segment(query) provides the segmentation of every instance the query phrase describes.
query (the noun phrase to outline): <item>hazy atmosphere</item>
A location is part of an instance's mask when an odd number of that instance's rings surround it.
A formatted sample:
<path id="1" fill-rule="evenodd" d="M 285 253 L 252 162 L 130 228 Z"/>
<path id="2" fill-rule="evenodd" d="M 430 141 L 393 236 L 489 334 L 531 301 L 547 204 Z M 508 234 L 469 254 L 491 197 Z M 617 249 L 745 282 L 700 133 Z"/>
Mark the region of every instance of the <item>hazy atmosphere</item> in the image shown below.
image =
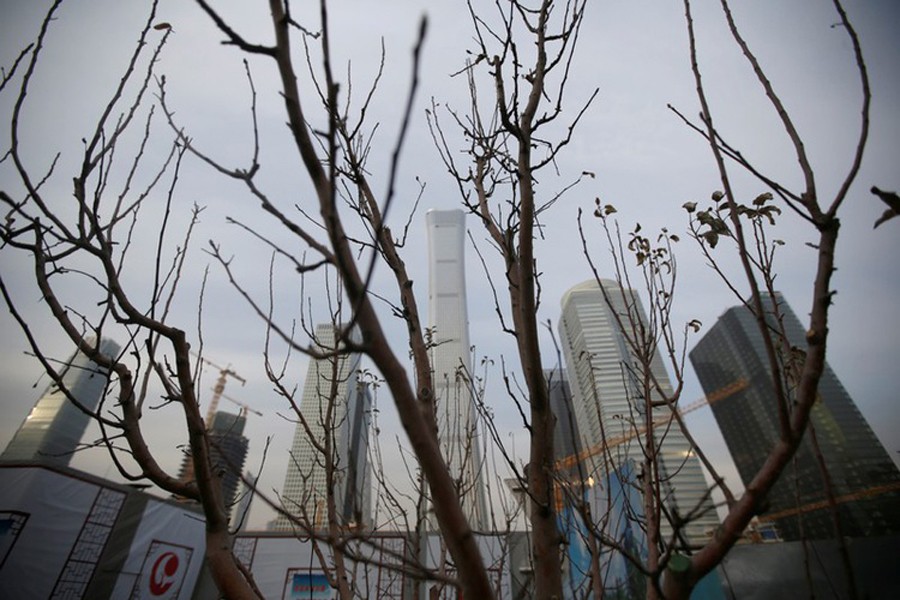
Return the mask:
<path id="1" fill-rule="evenodd" d="M 541 289 L 540 320 L 549 325 L 542 349 L 547 367 L 558 363 L 553 342 L 564 291 L 592 277 L 578 234 L 578 210 L 590 216 L 596 199 L 615 206 L 623 233 L 639 222 L 646 233 L 665 227 L 678 234 L 676 322 L 701 321 L 704 328 L 687 339 L 688 350 L 725 309 L 738 303 L 686 235 L 685 201 L 705 201 L 721 186 L 707 143 L 666 106 L 670 104 L 691 119 L 699 112 L 690 66 L 682 3 L 676 2 L 590 2 L 564 99 L 569 123 L 597 89 L 555 171 L 546 169 L 536 189 L 548 199 L 582 176 L 544 216 L 536 251 Z M 168 323 L 187 331 L 193 348 L 218 365 L 229 366 L 247 381 L 230 380 L 224 393 L 264 414 L 249 415 L 245 435 L 251 440 L 246 469 L 257 470 L 270 439 L 260 488 L 281 491 L 294 427 L 288 404 L 274 393 L 264 371 L 265 326 L 206 249 L 210 240 L 221 246 L 239 285 L 263 306 L 272 302 L 274 318 L 290 331 L 292 319 L 327 320 L 334 283 L 316 272 L 302 280 L 287 262 L 273 259 L 271 249 L 243 228 L 226 222 L 230 217 L 302 253 L 306 250 L 263 213 L 243 185 L 187 154 L 175 189 L 168 245 L 180 245 L 194 205 L 204 207 L 193 234 L 186 272 Z M 460 207 L 459 192 L 434 147 L 425 112 L 436 109 L 454 150 L 465 148 L 443 106 L 466 111 L 469 100 L 466 76 L 454 76 L 471 58 L 472 23 L 465 3 L 450 0 L 340 1 L 329 5 L 335 72 L 342 96 L 358 109 L 377 73 L 383 46 L 384 70 L 367 117 L 373 136 L 369 168 L 374 184 L 384 190 L 412 74 L 412 51 L 422 17 L 428 21 L 409 132 L 400 157 L 390 223 L 397 236 L 410 221 L 404 253 L 424 313 L 427 301 L 426 210 Z M 900 403 L 897 398 L 900 345 L 900 218 L 872 229 L 885 207 L 868 189 L 900 190 L 900 7 L 893 0 L 852 1 L 845 7 L 859 34 L 873 86 L 871 138 L 859 174 L 843 208 L 828 361 L 894 459 L 900 458 Z M 44 174 L 61 153 L 44 193 L 65 213 L 83 144 L 120 78 L 147 15 L 146 3 L 68 0 L 54 20 L 22 114 L 20 150 L 34 173 Z M 734 14 L 807 142 L 823 200 L 833 196 L 850 166 L 859 130 L 860 91 L 852 49 L 830 2 L 793 1 L 737 4 Z M 160 0 L 156 21 L 170 23 L 173 31 L 157 70 L 165 76 L 166 103 L 198 149 L 229 168 L 247 168 L 254 153 L 251 96 L 241 51 L 220 43 L 222 35 L 194 3 Z M 798 187 L 800 174 L 789 142 L 745 61 L 731 42 L 717 2 L 696 2 L 699 59 L 721 135 L 764 171 L 789 187 Z M 518 365 L 509 336 L 502 332 L 477 247 L 501 288 L 502 266 L 479 224 L 470 218 L 467 273 L 470 332 L 476 358 L 488 357 L 488 403 L 521 464 L 527 461 L 527 440 L 519 413 L 505 395 L 498 364 Z M 261 166 L 257 183 L 287 213 L 300 208 L 316 213 L 310 186 L 290 137 L 271 59 L 248 58 L 257 95 Z M 0 446 L 5 446 L 49 381 L 5 306 L 0 311 Z M 777 256 L 778 286 L 802 321 L 809 310 L 815 257 L 811 227 L 786 210 L 772 235 L 785 241 Z M 44 351 L 62 361 L 73 349 L 41 301 L 27 257 L 5 248 L 0 254 L 0 274 Z M 23 48 L 35 38 L 48 2 L 5 0 L 0 4 L 0 63 L 7 71 Z M 145 207 L 146 230 L 136 232 L 126 282 L 138 297 L 149 289 L 159 221 L 165 214 L 167 181 Z M 188 433 L 172 406 L 149 412 L 145 428 L 159 462 L 176 474 Z M 273 34 L 266 2 L 231 2 L 219 10 L 248 39 L 268 44 Z M 387 392 L 377 394 L 379 438 L 391 477 L 406 478 L 395 441 L 404 441 Z M 731 462 L 708 407 L 691 413 L 688 425 L 721 465 Z M 79 452 L 72 466 L 120 480 L 104 449 Z M 591 217 L 585 227 L 591 254 L 600 271 L 613 267 L 598 225 Z M 8 150 L 15 89 L 0 94 L 0 155 Z M 308 360 L 295 352 L 286 364 L 287 382 L 302 388 Z M 0 189 L 23 195 L 9 160 L 0 163 Z M 381 307 L 400 355 L 405 355 L 404 324 Z M 737 177 L 739 194 L 747 203 L 764 190 L 759 181 Z M 689 364 L 685 365 L 685 403 L 703 395 Z M 154 127 L 162 148 L 174 135 L 158 109 Z M 374 271 L 374 291 L 393 294 L 386 268 Z M 729 243 L 716 249 L 730 273 L 739 274 Z M 206 401 L 219 371 L 206 366 L 200 384 Z M 257 503 L 250 524 L 261 529 L 274 514 Z M 272 342 L 270 359 L 279 366 L 285 359 L 285 345 Z M 317 10 L 303 5 L 294 19 L 316 23 Z M 117 160 L 125 164 L 131 147 L 123 147 Z M 295 60 L 299 72 L 304 61 L 299 48 Z M 221 410 L 239 410 L 223 399 Z M 91 428 L 84 442 L 99 435 Z"/>

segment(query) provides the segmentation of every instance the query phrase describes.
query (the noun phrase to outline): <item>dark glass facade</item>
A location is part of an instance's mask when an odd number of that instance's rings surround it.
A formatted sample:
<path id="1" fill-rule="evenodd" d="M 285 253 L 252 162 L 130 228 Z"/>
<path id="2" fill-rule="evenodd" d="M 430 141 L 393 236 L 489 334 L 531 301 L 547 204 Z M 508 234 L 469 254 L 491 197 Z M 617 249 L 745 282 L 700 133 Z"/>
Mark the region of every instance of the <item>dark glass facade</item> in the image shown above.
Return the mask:
<path id="1" fill-rule="evenodd" d="M 67 466 L 76 450 L 91 418 L 69 400 L 63 389 L 67 390 L 85 409 L 95 412 L 106 389 L 108 381 L 108 374 L 81 352 L 76 352 L 59 371 L 62 379 L 62 388 L 54 383 L 49 386 L 39 399 L 1 455 L 0 460 L 15 460 L 38 461 Z M 106 356 L 115 357 L 119 351 L 119 346 L 111 340 L 101 339 L 100 350 Z"/>
<path id="2" fill-rule="evenodd" d="M 779 438 L 779 422 L 774 398 L 772 374 L 756 319 L 748 307 L 738 306 L 727 310 L 690 353 L 690 358 L 745 487 L 762 466 L 769 451 Z M 810 420 L 836 496 L 844 535 L 854 537 L 900 533 L 900 473 L 830 366 L 826 365 L 819 386 L 819 399 L 812 410 Z M 824 539 L 834 536 L 833 512 L 829 509 L 822 472 L 815 455 L 812 436 L 808 430 L 794 458 L 771 491 L 761 518 L 774 520 L 783 540 Z M 782 316 L 788 341 L 794 353 L 805 347 L 805 330 L 781 295 L 774 296 Z M 773 306 L 772 297 L 766 296 L 764 305 Z M 790 389 L 791 381 L 784 383 Z"/>
<path id="3" fill-rule="evenodd" d="M 220 478 L 222 487 L 222 493 L 226 508 L 231 506 L 237 499 L 237 492 L 241 482 L 241 474 L 248 450 L 249 440 L 242 434 L 247 420 L 242 414 L 238 415 L 218 410 L 213 416 L 208 426 L 208 433 L 210 448 L 210 458 L 214 474 Z M 179 478 L 186 481 L 195 479 L 193 458 L 188 454 L 184 459 Z"/>
<path id="4" fill-rule="evenodd" d="M 555 417 L 554 440 L 554 450 L 556 458 L 560 459 L 572 456 L 577 456 L 581 451 L 580 437 L 578 433 L 576 419 L 572 405 L 572 397 L 567 372 L 563 369 L 545 371 L 551 407 Z"/>

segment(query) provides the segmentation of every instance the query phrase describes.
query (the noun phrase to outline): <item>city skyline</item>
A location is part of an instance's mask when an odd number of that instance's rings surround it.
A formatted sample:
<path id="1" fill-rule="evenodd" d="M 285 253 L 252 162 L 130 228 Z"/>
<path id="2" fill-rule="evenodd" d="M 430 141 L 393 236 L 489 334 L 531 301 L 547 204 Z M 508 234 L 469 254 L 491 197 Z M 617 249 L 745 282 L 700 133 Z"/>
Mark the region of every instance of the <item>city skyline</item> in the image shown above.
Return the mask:
<path id="1" fill-rule="evenodd" d="M 651 12 L 626 3 L 588 11 L 569 99 L 585 99 L 597 84 L 604 92 L 582 118 L 569 146 L 559 157 L 560 182 L 587 170 L 597 173 L 542 214 L 537 264 L 542 272 L 540 322 L 558 321 L 557 292 L 589 277 L 574 229 L 578 209 L 592 210 L 595 194 L 616 206 L 624 228 L 638 219 L 646 232 L 664 226 L 684 237 L 683 202 L 707 197 L 717 182 L 705 142 L 667 110 L 669 103 L 689 114 L 697 112 L 680 8 L 669 4 Z M 896 219 L 872 233 L 872 223 L 884 208 L 867 192 L 869 185 L 898 189 L 896 118 L 900 87 L 894 66 L 900 53 L 892 27 L 899 7 L 893 3 L 877 2 L 851 7 L 875 87 L 870 147 L 842 218 L 829 345 L 830 359 L 896 461 L 900 447 L 900 414 L 890 378 L 896 350 L 898 272 Z M 52 25 L 22 122 L 22 143 L 31 167 L 40 172 L 61 151 L 55 177 L 43 189 L 55 198 L 71 198 L 71 165 L 120 72 L 146 14 L 140 5 L 102 1 L 79 8 L 67 3 Z M 772 79 L 790 107 L 798 107 L 800 132 L 808 132 L 822 193 L 835 189 L 833 175 L 844 167 L 851 137 L 841 123 L 859 112 L 847 67 L 853 61 L 828 10 L 747 4 L 738 15 L 749 36 L 764 51 L 761 59 L 775 69 Z M 406 89 L 409 72 L 405 61 L 423 12 L 446 26 L 430 28 L 423 49 L 420 93 L 414 116 L 420 117 L 427 98 L 458 108 L 467 106 L 465 77 L 447 77 L 464 66 L 466 55 L 459 36 L 472 30 L 465 13 L 449 5 L 405 2 L 386 7 L 332 7 L 337 52 L 352 62 L 355 76 L 364 79 L 375 74 L 383 41 L 389 60 L 369 114 L 380 123 L 372 153 L 374 174 L 396 124 L 396 90 Z M 238 166 L 249 156 L 250 128 L 245 72 L 240 60 L 194 4 L 162 2 L 159 17 L 177 28 L 160 60 L 180 119 L 199 146 Z M 263 439 L 272 438 L 260 484 L 266 489 L 280 489 L 295 425 L 273 415 L 286 409 L 285 401 L 273 393 L 262 362 L 265 330 L 215 266 L 210 268 L 200 342 L 196 287 L 208 262 L 197 243 L 188 258 L 183 292 L 171 310 L 171 324 L 188 332 L 191 343 L 222 364 L 234 364 L 249 380 L 244 391 L 270 418 L 249 420 L 246 433 L 254 442 L 249 462 L 261 464 Z M 718 48 L 723 41 L 713 12 L 697 5 L 702 63 L 722 91 L 720 127 L 764 167 L 781 174 L 793 160 L 749 92 L 746 65 Z M 399 166 L 396 195 L 388 224 L 399 236 L 421 184 L 423 190 L 404 254 L 422 308 L 427 265 L 421 215 L 426 209 L 459 206 L 447 189 L 446 168 L 437 160 L 421 118 L 413 118 Z M 231 267 L 249 292 L 268 290 L 268 250 L 225 224 L 226 217 L 246 218 L 239 207 L 252 205 L 239 189 L 195 164 L 185 163 L 176 195 L 205 207 L 196 238 L 214 240 L 235 257 Z M 5 310 L 0 328 L 9 333 L 1 352 L 7 412 L 0 443 L 5 443 L 34 402 L 34 383 L 45 377 L 18 325 Z M 674 323 L 698 319 L 708 326 L 735 299 L 689 243 L 678 247 L 679 279 Z M 260 185 L 291 206 L 298 194 L 294 166 L 280 162 L 290 151 L 276 135 L 284 129 L 282 100 L 258 68 L 260 132 L 265 163 L 257 176 Z M 64 358 L 70 351 L 66 333 L 47 325 L 50 316 L 33 283 L 33 274 L 15 253 L 3 253 L 3 275 L 40 343 L 49 355 Z M 787 244 L 778 264 L 782 289 L 801 315 L 810 300 L 808 270 L 816 258 L 805 232 L 786 213 L 776 232 Z M 496 363 L 511 352 L 498 328 L 489 285 L 475 265 L 469 283 L 472 342 Z M 169 408 L 144 414 L 148 441 L 169 473 L 177 474 L 185 426 L 176 426 Z M 37 2 L 10 5 L 0 41 L 8 65 L 36 34 L 44 7 Z M 249 36 L 264 39 L 271 31 L 268 15 L 249 6 L 234 7 Z M 92 473 L 117 475 L 104 448 L 79 452 L 74 462 Z M 692 413 L 704 446 L 725 454 L 710 410 Z M 499 401 L 494 413 L 503 430 L 523 429 L 510 403 Z M 276 306 L 299 307 L 284 274 L 276 275 Z M 699 398 L 700 385 L 687 369 L 684 398 Z M 550 200 L 559 188 L 549 176 L 541 181 L 541 197 Z M 750 199 L 761 191 L 754 183 L 736 182 L 739 194 Z M 383 406 L 384 433 L 404 435 Z M 326 293 L 308 276 L 306 293 L 316 300 Z M 372 285 L 382 292 L 388 272 L 375 268 Z M 54 92 L 62 89 L 72 104 L 62 112 Z M 250 219 L 260 232 L 277 229 L 269 221 Z M 252 520 L 261 525 L 270 517 L 259 504 Z M 301 381 L 306 364 L 295 357 L 294 367 Z M 553 356 L 552 339 L 541 343 L 546 357 Z M 138 259 L 156 248 L 133 247 Z M 132 272 L 141 285 L 147 271 L 137 268 Z M 514 444 L 521 456 L 525 447 L 523 434 Z M 473 221 L 473 243 L 484 241 Z M 393 340 L 403 354 L 402 329 Z M 378 23 L 391 25 L 387 39 Z"/>
<path id="2" fill-rule="evenodd" d="M 790 541 L 804 539 L 826 539 L 835 535 L 826 492 L 826 484 L 817 459 L 812 432 L 824 459 L 838 505 L 844 536 L 856 537 L 900 533 L 900 473 L 831 367 L 826 363 L 818 389 L 819 397 L 810 414 L 810 426 L 793 459 L 768 495 L 760 518 L 774 520 L 783 539 Z M 740 305 L 727 309 L 688 354 L 710 403 L 713 413 L 745 486 L 763 466 L 769 451 L 778 441 L 780 427 L 776 409 L 771 368 L 756 318 L 748 307 Z M 805 329 L 781 294 L 763 294 L 767 322 L 776 331 L 780 320 L 783 325 L 791 352 L 801 352 L 805 345 Z M 795 383 L 786 367 L 783 384 L 789 391 Z M 893 491 L 882 489 L 892 484 Z M 783 343 L 775 338 L 776 347 Z M 783 367 L 787 359 L 780 357 Z"/>
<path id="3" fill-rule="evenodd" d="M 202 355 L 249 367 L 247 392 L 281 410 L 253 433 L 267 442 L 258 464 L 270 467 L 259 488 L 280 496 L 267 479 L 298 460 L 282 432 L 302 421 L 309 440 L 329 464 L 345 451 L 347 482 L 356 483 L 353 431 L 370 431 L 363 422 L 332 448 L 333 421 L 312 433 L 298 407 L 318 323 L 340 313 L 347 350 L 363 352 L 359 379 L 390 390 L 372 410 L 381 507 L 380 527 L 411 530 L 409 504 L 439 517 L 441 559 L 411 577 L 434 581 L 435 593 L 494 596 L 494 567 L 475 542 L 479 530 L 531 524 L 533 586 L 540 596 L 561 596 L 557 558 L 563 543 L 553 523 L 553 420 L 541 371 L 565 353 L 581 396 L 575 416 L 597 443 L 589 447 L 593 472 L 621 471 L 645 492 L 646 514 L 634 516 L 650 537 L 648 565 L 640 571 L 659 595 L 685 597 L 706 572 L 726 564 L 790 460 L 796 497 L 815 483 L 811 468 L 802 473 L 794 456 L 809 420 L 833 447 L 878 447 L 873 427 L 884 437 L 884 456 L 864 454 L 835 469 L 849 491 L 823 500 L 806 493 L 790 508 L 764 514 L 789 522 L 794 509 L 801 539 L 807 516 L 829 500 L 847 514 L 851 535 L 885 531 L 896 508 L 878 503 L 896 492 L 899 431 L 893 361 L 900 352 L 900 251 L 895 191 L 899 189 L 900 37 L 894 34 L 900 6 L 886 0 L 863 3 L 694 3 L 655 7 L 574 3 L 457 4 L 402 0 L 384 7 L 325 1 L 318 7 L 274 1 L 270 10 L 161 0 L 129 6 L 37 0 L 38 10 L 11 5 L 0 25 L 0 64 L 5 64 L 0 107 L 0 194 L 9 211 L 1 229 L 0 281 L 6 305 L 0 379 L 8 380 L 10 410 L 23 413 L 21 385 L 38 380 L 31 366 L 66 357 L 59 339 L 110 336 L 124 344 L 96 415 L 78 465 L 171 493 L 198 494 L 177 484 L 172 464 L 188 428 L 193 448 L 206 451 Z M 709 436 L 694 442 L 675 402 L 718 400 L 721 386 L 707 394 L 684 360 L 721 309 L 775 278 L 798 309 L 808 344 L 786 349 L 784 360 L 808 350 L 796 405 L 780 395 L 782 440 L 769 440 L 769 458 L 743 491 L 732 474 L 712 408 L 694 414 Z M 573 324 L 559 338 L 557 296 L 593 277 L 615 315 L 598 273 L 616 277 L 627 309 L 646 345 L 665 344 L 664 359 L 633 346 L 607 366 Z M 424 276 L 438 279 L 420 217 L 452 206 L 463 207 L 472 224 L 459 245 L 480 282 L 423 323 Z M 209 572 L 225 596 L 260 594 L 249 571 L 238 562 L 216 485 L 199 487 L 207 524 Z M 316 527 L 322 522 L 321 495 L 337 496 L 338 519 L 328 502 L 329 535 L 311 537 L 333 549 L 342 596 L 348 581 L 338 560 L 348 537 L 367 543 L 361 485 L 340 498 L 330 469 L 312 508 L 294 503 Z M 842 383 L 875 415 L 865 427 L 840 429 L 847 404 L 818 398 L 826 343 L 853 378 Z M 504 471 L 527 474 L 528 511 L 522 516 L 497 492 L 495 476 Z M 466 338 L 434 323 L 466 306 Z M 453 369 L 437 373 L 437 355 L 456 341 L 460 347 Z M 854 574 L 834 509 L 835 532 L 853 597 Z M 433 522 L 417 521 L 412 558 L 420 553 Z M 818 551 L 801 543 L 811 595 L 811 566 Z M 614 364 L 626 398 L 620 411 L 612 388 Z M 713 497 L 696 455 L 716 477 Z M 816 447 L 817 465 L 830 492 L 826 463 Z M 152 562 L 165 573 L 180 555 Z M 702 527 L 719 512 L 723 528 Z M 329 404 L 339 380 L 333 371 Z"/>

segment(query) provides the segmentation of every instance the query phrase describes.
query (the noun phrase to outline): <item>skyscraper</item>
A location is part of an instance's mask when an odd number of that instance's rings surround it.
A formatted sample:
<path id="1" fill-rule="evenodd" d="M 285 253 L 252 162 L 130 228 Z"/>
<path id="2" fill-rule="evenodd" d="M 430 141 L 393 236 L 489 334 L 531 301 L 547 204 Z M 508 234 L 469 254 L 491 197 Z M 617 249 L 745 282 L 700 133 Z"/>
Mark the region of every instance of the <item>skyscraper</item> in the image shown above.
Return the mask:
<path id="1" fill-rule="evenodd" d="M 581 441 L 574 412 L 571 388 L 568 377 L 568 372 L 564 369 L 545 370 L 545 378 L 548 384 L 548 392 L 551 409 L 556 418 L 556 422 L 554 430 L 554 455 L 559 458 L 577 455 L 581 452 Z"/>
<path id="2" fill-rule="evenodd" d="M 713 412 L 745 486 L 762 466 L 769 451 L 778 439 L 779 425 L 772 386 L 772 375 L 761 334 L 752 311 L 742 305 L 728 309 L 690 352 L 690 359 L 711 405 Z M 819 384 L 819 399 L 813 407 L 810 418 L 837 497 L 844 534 L 850 536 L 865 536 L 900 533 L 900 474 L 832 369 L 826 365 Z M 807 432 L 795 457 L 769 495 L 766 513 L 760 518 L 773 518 L 784 540 L 829 538 L 834 534 L 822 476 L 814 452 L 811 436 Z M 805 347 L 805 329 L 779 293 L 774 298 L 782 314 L 788 342 L 799 348 Z M 773 297 L 765 295 L 763 303 L 771 309 Z"/>
<path id="3" fill-rule="evenodd" d="M 244 414 L 235 414 L 223 411 L 218 411 L 213 414 L 207 430 L 210 447 L 210 459 L 214 474 L 220 478 L 224 503 L 228 512 L 233 513 L 232 507 L 236 500 L 237 491 L 241 483 L 240 477 L 248 451 L 249 441 L 243 434 L 246 421 Z M 179 476 L 180 480 L 193 480 L 195 476 L 193 458 L 188 453 L 184 458 Z"/>
<path id="4" fill-rule="evenodd" d="M 371 414 L 371 398 L 367 387 L 357 380 L 361 355 L 340 353 L 310 361 L 299 408 L 306 424 L 297 423 L 281 499 L 286 510 L 311 527 L 320 528 L 327 524 L 327 496 L 328 486 L 326 458 L 317 446 L 330 439 L 335 509 L 342 525 L 360 527 L 371 526 L 370 490 L 371 476 L 368 455 L 368 439 Z M 315 343 L 318 350 L 325 354 L 333 353 L 339 348 L 338 329 L 333 323 L 317 325 Z M 292 530 L 291 521 L 280 515 L 272 529 Z"/>
<path id="5" fill-rule="evenodd" d="M 462 506 L 471 526 L 476 530 L 487 531 L 488 524 L 484 484 L 481 475 L 482 464 L 480 443 L 476 423 L 475 401 L 472 380 L 464 260 L 465 216 L 462 210 L 430 210 L 426 215 L 429 256 L 429 326 L 432 332 L 432 347 L 431 354 L 435 403 L 441 447 L 453 476 L 460 484 Z"/>
<path id="6" fill-rule="evenodd" d="M 41 396 L 2 454 L 0 460 L 28 460 L 49 462 L 67 466 L 85 431 L 90 418 L 69 400 L 61 388 L 52 382 Z M 96 410 L 108 383 L 108 373 L 77 351 L 60 371 L 63 387 L 88 410 Z M 119 353 L 119 346 L 110 339 L 101 339 L 100 350 L 105 356 L 114 357 Z"/>
<path id="7" fill-rule="evenodd" d="M 604 479 L 612 468 L 639 477 L 644 456 L 642 435 L 635 435 L 635 429 L 644 423 L 646 411 L 642 388 L 643 376 L 641 362 L 636 358 L 614 316 L 618 313 L 627 324 L 629 307 L 634 319 L 647 322 L 640 300 L 633 290 L 623 290 L 615 281 L 601 281 L 613 305 L 613 310 L 607 304 L 597 281 L 592 279 L 567 290 L 562 299 L 562 313 L 559 329 L 572 389 L 574 413 L 584 452 L 592 454 L 589 467 L 595 479 Z M 677 424 L 669 426 L 655 427 L 654 432 L 659 451 L 658 463 L 666 514 L 683 518 L 693 514 L 692 519 L 684 528 L 679 542 L 690 545 L 700 545 L 719 523 L 700 463 Z M 658 349 L 650 361 L 650 374 L 667 394 L 673 391 Z M 668 406 L 654 408 L 651 417 L 654 421 L 664 419 L 672 414 Z M 673 531 L 669 519 L 663 518 L 662 533 L 667 539 Z M 638 468 L 622 469 L 629 461 Z"/>
<path id="8" fill-rule="evenodd" d="M 243 480 L 239 487 L 239 491 L 235 499 L 230 523 L 240 531 L 246 531 L 249 527 L 249 515 L 254 497 L 254 491 L 259 480 L 259 476 L 255 475 L 250 471 L 244 471 Z"/>

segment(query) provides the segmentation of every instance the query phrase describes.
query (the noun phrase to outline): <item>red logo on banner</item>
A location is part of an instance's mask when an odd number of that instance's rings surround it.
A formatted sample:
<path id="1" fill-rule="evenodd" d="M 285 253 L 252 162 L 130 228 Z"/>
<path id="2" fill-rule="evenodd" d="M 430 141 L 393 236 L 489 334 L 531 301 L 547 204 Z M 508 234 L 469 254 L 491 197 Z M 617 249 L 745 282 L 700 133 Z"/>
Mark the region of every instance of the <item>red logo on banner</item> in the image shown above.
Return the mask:
<path id="1" fill-rule="evenodd" d="M 157 596 L 163 595 L 171 588 L 175 581 L 174 575 L 178 571 L 179 563 L 179 559 L 175 552 L 166 552 L 159 556 L 153 565 L 150 575 L 149 588 L 152 595 Z"/>

